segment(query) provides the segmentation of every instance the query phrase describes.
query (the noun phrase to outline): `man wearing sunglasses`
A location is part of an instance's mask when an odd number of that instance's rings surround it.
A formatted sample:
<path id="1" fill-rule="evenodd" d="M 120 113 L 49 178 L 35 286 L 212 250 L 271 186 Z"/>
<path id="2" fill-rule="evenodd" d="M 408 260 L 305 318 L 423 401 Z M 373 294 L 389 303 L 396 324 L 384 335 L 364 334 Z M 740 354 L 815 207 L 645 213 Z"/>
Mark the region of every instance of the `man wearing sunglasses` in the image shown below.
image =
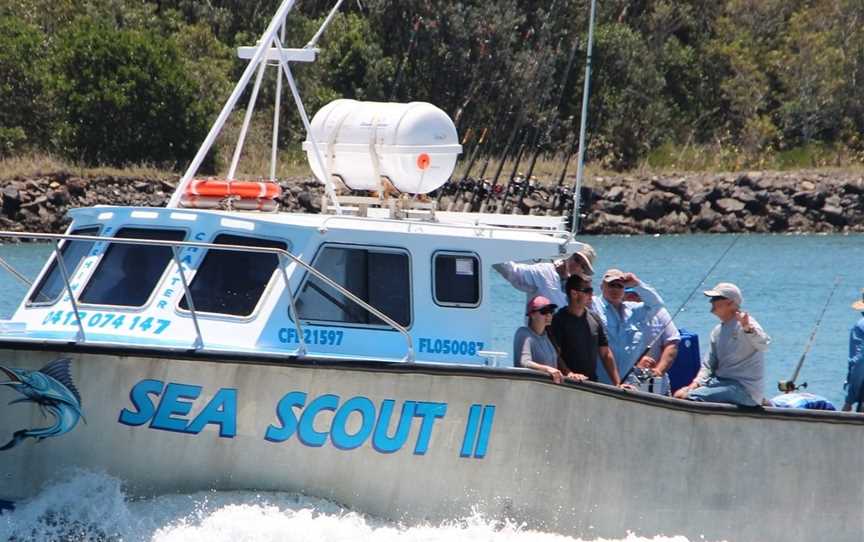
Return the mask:
<path id="1" fill-rule="evenodd" d="M 593 297 L 593 310 L 598 314 L 604 325 L 611 350 L 617 366 L 617 372 L 623 378 L 642 357 L 649 345 L 651 338 L 651 323 L 656 314 L 664 307 L 663 301 L 655 289 L 641 281 L 634 273 L 626 272 L 614 268 L 606 271 L 602 280 L 602 295 Z M 609 384 L 616 383 L 603 367 L 598 367 L 598 374 L 600 381 Z M 638 302 L 625 301 L 625 288 L 632 288 L 642 301 Z"/>
<path id="2" fill-rule="evenodd" d="M 597 358 L 601 359 L 604 367 L 612 376 L 611 381 L 616 386 L 620 384 L 620 379 L 613 356 L 610 350 L 602 322 L 599 317 L 590 310 L 593 291 L 589 281 L 577 275 L 573 275 L 566 281 L 565 288 L 569 301 L 568 305 L 557 312 L 553 318 L 550 328 L 553 340 L 560 350 L 560 368 L 565 377 L 573 381 L 597 380 Z"/>
<path id="3" fill-rule="evenodd" d="M 590 245 L 584 243 L 581 248 L 566 258 L 559 259 L 552 262 L 541 262 L 529 264 L 512 262 L 499 263 L 492 265 L 502 276 L 516 288 L 527 293 L 528 300 L 538 295 L 545 297 L 555 304 L 562 307 L 566 306 L 568 302 L 564 289 L 564 284 L 569 277 L 577 274 L 589 279 L 594 274 L 593 265 L 596 253 Z"/>
<path id="4" fill-rule="evenodd" d="M 701 369 L 691 384 L 676 391 L 675 397 L 697 401 L 728 403 L 746 406 L 756 406 L 762 404 L 764 379 L 764 355 L 771 340 L 754 318 L 741 310 L 743 299 L 739 288 L 731 283 L 718 283 L 715 287 L 704 292 L 711 302 L 711 312 L 722 322 L 711 331 L 709 356 L 702 362 Z"/>

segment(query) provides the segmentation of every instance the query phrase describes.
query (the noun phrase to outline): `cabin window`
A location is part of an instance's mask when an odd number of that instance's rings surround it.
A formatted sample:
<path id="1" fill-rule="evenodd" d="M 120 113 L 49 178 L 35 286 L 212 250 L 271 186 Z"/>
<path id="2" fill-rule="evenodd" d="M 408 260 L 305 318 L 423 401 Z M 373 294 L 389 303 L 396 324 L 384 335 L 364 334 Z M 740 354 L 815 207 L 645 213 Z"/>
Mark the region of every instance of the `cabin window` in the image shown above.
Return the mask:
<path id="1" fill-rule="evenodd" d="M 30 303 L 49 304 L 56 302 L 65 290 L 65 285 L 60 267 L 56 259 L 51 262 L 50 267 L 29 299 Z M 82 260 L 89 254 L 95 242 L 90 241 L 66 240 L 61 243 L 60 252 L 65 268 L 71 280 Z M 90 236 L 97 236 L 100 228 L 96 227 L 89 227 L 71 231 L 71 235 Z"/>
<path id="2" fill-rule="evenodd" d="M 279 259 L 276 254 L 209 249 L 198 269 L 189 287 L 196 312 L 202 312 L 240 316 L 248 316 L 252 314 L 278 266 Z M 276 248 L 287 250 L 287 245 L 283 242 L 226 234 L 217 235 L 213 243 L 218 244 Z M 180 307 L 185 310 L 189 310 L 185 295 L 181 298 Z"/>
<path id="3" fill-rule="evenodd" d="M 480 272 L 479 259 L 476 255 L 464 253 L 436 253 L 433 257 L 433 293 L 435 301 L 440 305 L 463 307 L 475 307 L 479 305 L 480 299 Z"/>
<path id="4" fill-rule="evenodd" d="M 140 245 L 112 243 L 107 249 L 99 265 L 79 298 L 82 303 L 104 305 L 139 307 L 146 303 L 173 257 L 171 246 Z M 116 233 L 115 238 L 163 240 L 168 241 L 182 241 L 185 237 L 185 232 L 181 230 L 164 230 L 141 228 L 122 228 Z"/>
<path id="5" fill-rule="evenodd" d="M 393 250 L 326 246 L 319 253 L 314 263 L 315 268 L 341 286 L 405 327 L 409 326 L 411 321 L 410 273 L 408 254 Z M 342 294 L 313 275 L 309 273 L 297 299 L 297 309 L 300 319 L 378 326 L 386 324 Z"/>

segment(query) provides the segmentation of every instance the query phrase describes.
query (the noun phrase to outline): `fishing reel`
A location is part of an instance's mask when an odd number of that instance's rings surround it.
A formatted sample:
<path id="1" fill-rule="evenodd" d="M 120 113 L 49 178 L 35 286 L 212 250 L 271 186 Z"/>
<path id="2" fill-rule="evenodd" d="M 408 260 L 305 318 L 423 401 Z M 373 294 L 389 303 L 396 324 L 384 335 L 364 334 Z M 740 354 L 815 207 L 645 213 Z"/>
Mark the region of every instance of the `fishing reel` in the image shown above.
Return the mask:
<path id="1" fill-rule="evenodd" d="M 779 391 L 785 393 L 789 393 L 797 391 L 801 389 L 807 389 L 808 384 L 805 382 L 797 386 L 794 381 L 782 380 L 778 382 L 778 387 Z"/>
<path id="2" fill-rule="evenodd" d="M 655 376 L 650 368 L 644 367 L 636 367 L 632 369 L 633 376 L 641 383 L 647 382 L 656 377 Z"/>

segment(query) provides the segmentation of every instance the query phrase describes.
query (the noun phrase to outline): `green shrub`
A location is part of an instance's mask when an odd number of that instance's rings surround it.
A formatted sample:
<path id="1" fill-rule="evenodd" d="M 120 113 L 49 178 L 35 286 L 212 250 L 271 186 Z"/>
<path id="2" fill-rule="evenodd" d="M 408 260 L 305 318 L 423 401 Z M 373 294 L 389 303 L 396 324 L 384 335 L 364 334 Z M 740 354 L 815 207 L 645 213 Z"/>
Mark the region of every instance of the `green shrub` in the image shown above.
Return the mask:
<path id="1" fill-rule="evenodd" d="M 53 84 L 64 119 L 61 134 L 61 149 L 72 158 L 91 164 L 121 165 L 133 163 L 149 163 L 169 166 L 188 161 L 193 155 L 206 134 L 209 121 L 207 100 L 200 100 L 195 84 L 183 69 L 181 56 L 174 41 L 148 31 L 120 29 L 99 21 L 84 20 L 71 27 L 58 41 L 54 59 L 56 76 Z"/>
<path id="2" fill-rule="evenodd" d="M 14 17 L 0 17 L 0 157 L 25 150 L 28 147 L 47 146 L 50 132 L 52 108 L 45 87 L 45 71 L 43 49 L 44 37 L 40 30 Z"/>

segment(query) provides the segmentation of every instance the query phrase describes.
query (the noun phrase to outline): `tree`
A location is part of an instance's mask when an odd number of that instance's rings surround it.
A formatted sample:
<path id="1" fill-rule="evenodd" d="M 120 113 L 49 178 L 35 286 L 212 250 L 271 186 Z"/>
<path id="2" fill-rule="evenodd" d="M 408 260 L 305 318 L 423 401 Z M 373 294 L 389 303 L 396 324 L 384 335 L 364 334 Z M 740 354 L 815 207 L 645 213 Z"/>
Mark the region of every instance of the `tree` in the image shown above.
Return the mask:
<path id="1" fill-rule="evenodd" d="M 38 28 L 14 17 L 0 17 L 0 156 L 16 153 L 28 148 L 49 147 L 53 107 L 46 89 L 47 72 L 44 60 L 44 36 Z"/>
<path id="2" fill-rule="evenodd" d="M 209 121 L 207 104 L 201 101 L 195 85 L 183 69 L 183 64 L 176 42 L 147 31 L 117 29 L 103 21 L 81 20 L 58 41 L 54 59 L 56 77 L 53 82 L 59 106 L 65 119 L 62 132 L 62 150 L 70 156 L 91 163 L 122 165 L 132 163 L 151 163 L 169 166 L 189 160 L 206 134 Z"/>

